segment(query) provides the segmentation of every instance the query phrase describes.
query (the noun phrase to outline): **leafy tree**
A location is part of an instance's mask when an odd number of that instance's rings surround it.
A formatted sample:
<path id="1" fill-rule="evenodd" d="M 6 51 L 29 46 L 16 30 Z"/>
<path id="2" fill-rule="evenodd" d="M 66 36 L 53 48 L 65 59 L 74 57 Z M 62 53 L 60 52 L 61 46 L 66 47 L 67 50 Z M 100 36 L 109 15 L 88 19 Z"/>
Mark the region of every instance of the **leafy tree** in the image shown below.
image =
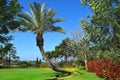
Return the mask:
<path id="1" fill-rule="evenodd" d="M 76 51 L 77 56 L 77 60 L 80 61 L 80 60 L 84 61 L 86 71 L 88 69 L 87 66 L 88 57 L 91 57 L 87 55 L 89 54 L 89 51 L 90 43 L 88 37 L 88 35 L 83 35 L 79 32 L 75 31 L 77 32 L 72 32 L 72 36 L 74 41 L 76 41 L 74 43 L 74 47 Z M 82 22 L 81 28 L 83 26 L 84 26 Z"/>
<path id="2" fill-rule="evenodd" d="M 68 58 L 74 55 L 74 51 L 71 43 L 73 41 L 68 38 L 67 38 L 63 40 L 59 45 L 55 47 L 55 51 L 59 56 L 57 57 L 62 57 L 63 58 L 64 56 L 64 60 L 68 61 Z"/>
<path id="3" fill-rule="evenodd" d="M 9 64 L 8 62 L 9 66 L 10 67 L 11 67 L 11 63 L 12 63 L 18 60 L 19 58 L 20 57 L 15 54 L 17 53 L 15 48 L 11 43 L 11 48 L 10 49 L 7 53 L 8 60 Z"/>
<path id="4" fill-rule="evenodd" d="M 19 25 L 15 19 L 16 15 L 16 13 L 20 12 L 21 11 L 21 7 L 19 3 L 18 4 L 18 0 L 0 0 L 0 59 L 2 60 L 4 55 L 5 57 L 8 53 L 6 52 L 10 51 L 10 49 L 14 46 L 10 46 L 12 45 L 10 42 L 11 39 L 12 41 L 12 37 L 9 33 L 19 27 Z"/>
<path id="5" fill-rule="evenodd" d="M 67 38 L 63 40 L 62 41 L 58 46 L 56 46 L 54 51 L 50 51 L 46 52 L 46 53 L 50 60 L 51 59 L 52 60 L 53 59 L 56 64 L 56 62 L 59 63 L 60 67 L 62 63 L 62 68 L 64 66 L 65 67 L 69 67 L 70 66 L 71 67 L 73 63 L 70 62 L 73 62 L 73 59 L 74 61 L 76 56 L 75 51 L 72 44 L 73 42 L 73 40 L 71 40 L 68 38 Z"/>
<path id="6" fill-rule="evenodd" d="M 43 48 L 44 44 L 43 34 L 47 32 L 58 32 L 65 33 L 65 30 L 60 27 L 54 25 L 55 23 L 63 21 L 63 19 L 59 18 L 54 18 L 54 17 L 56 14 L 56 12 L 51 8 L 47 10 L 46 11 L 46 7 L 45 2 L 41 7 L 40 3 L 34 2 L 34 5 L 30 4 L 29 3 L 30 9 L 32 14 L 28 13 L 29 12 L 23 13 L 19 13 L 18 16 L 19 17 L 18 20 L 19 23 L 25 27 L 19 29 L 25 32 L 28 31 L 34 32 L 33 33 L 37 34 L 36 39 L 37 46 L 38 46 L 44 59 L 45 60 L 49 63 L 50 67 L 55 71 L 59 72 L 68 73 L 70 74 L 71 72 L 60 69 L 53 64 L 49 59 L 45 53 Z"/>
<path id="7" fill-rule="evenodd" d="M 84 6 L 88 5 L 91 9 L 93 12 L 93 14 L 94 15 L 90 16 L 90 22 L 83 20 L 80 21 L 83 23 L 84 23 L 84 27 L 83 27 L 85 31 L 90 37 L 89 37 L 92 44 L 99 48 L 101 48 L 104 53 L 106 51 L 104 50 L 113 51 L 113 49 L 116 56 L 120 54 L 119 52 L 120 48 L 120 16 L 119 18 L 120 11 L 119 13 L 120 7 L 120 1 L 118 0 L 81 0 L 81 2 Z"/>

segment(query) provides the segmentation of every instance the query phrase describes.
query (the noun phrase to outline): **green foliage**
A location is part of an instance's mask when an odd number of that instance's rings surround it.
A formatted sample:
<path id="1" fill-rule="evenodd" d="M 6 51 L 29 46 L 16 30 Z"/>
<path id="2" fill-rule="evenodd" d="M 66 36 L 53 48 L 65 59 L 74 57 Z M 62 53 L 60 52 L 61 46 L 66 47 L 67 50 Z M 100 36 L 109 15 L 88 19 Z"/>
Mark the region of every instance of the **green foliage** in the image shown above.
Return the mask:
<path id="1" fill-rule="evenodd" d="M 0 60 L 2 60 L 4 55 L 5 57 L 13 46 L 14 45 L 10 43 L 10 40 L 12 40 L 12 36 L 8 34 L 17 28 L 19 27 L 19 25 L 15 19 L 17 13 L 21 11 L 21 7 L 19 3 L 18 4 L 18 0 L 0 0 Z"/>
<path id="2" fill-rule="evenodd" d="M 16 13 L 20 12 L 21 8 L 21 7 L 18 2 L 17 0 L 1 0 L 0 3 L 1 7 L 0 8 L 0 15 L 1 13 L 0 22 L 0 37 L 2 37 L 6 38 L 2 40 L 6 40 L 5 39 L 10 40 L 8 39 L 7 39 L 8 38 L 2 35 L 7 34 L 12 30 L 15 30 L 19 25 L 16 21 L 15 19 L 16 15 Z"/>
<path id="3" fill-rule="evenodd" d="M 56 46 L 54 51 L 50 51 L 46 52 L 47 55 L 49 59 L 53 60 L 53 62 L 59 63 L 57 64 L 61 67 L 70 67 L 75 66 L 75 61 L 74 61 L 77 55 L 76 56 L 75 49 L 73 47 L 73 43 L 74 41 L 68 38 L 67 38 L 63 40 L 62 41 L 58 46 Z"/>
<path id="4" fill-rule="evenodd" d="M 50 59 L 55 58 L 61 58 L 62 59 L 63 57 L 64 60 L 68 60 L 66 59 L 71 56 L 74 57 L 75 55 L 74 50 L 72 44 L 72 40 L 71 40 L 68 38 L 67 38 L 63 40 L 59 45 L 55 47 L 55 50 L 50 52 L 51 51 L 46 52 L 46 53 Z"/>
<path id="5" fill-rule="evenodd" d="M 27 68 L 32 66 L 32 64 L 31 63 L 26 61 L 21 61 L 23 62 L 19 62 L 19 64 L 18 64 L 20 68 Z"/>
<path id="6" fill-rule="evenodd" d="M 85 66 L 85 64 L 83 60 L 76 59 L 78 60 L 75 61 L 76 65 L 75 63 L 76 67 Z M 78 58 L 80 58 L 79 56 Z"/>
<path id="7" fill-rule="evenodd" d="M 114 56 L 118 57 L 119 56 L 120 40 L 120 24 L 119 17 L 120 3 L 119 5 L 120 1 L 118 0 L 104 0 L 106 1 L 102 0 L 81 0 L 81 2 L 84 6 L 84 4 L 90 7 L 93 13 L 93 15 L 89 17 L 89 22 L 82 19 L 81 20 L 82 25 L 81 26 L 84 30 L 87 36 L 88 37 L 91 44 L 92 45 L 98 48 L 97 50 L 101 50 L 107 54 L 107 56 L 109 56 L 113 57 L 111 55 L 112 54 L 114 53 Z M 102 56 L 106 56 L 106 55 L 104 55 Z M 97 51 L 95 52 L 97 53 Z M 110 55 L 109 54 L 110 53 L 111 53 Z"/>
<path id="8" fill-rule="evenodd" d="M 113 29 L 115 31 L 111 32 L 110 31 L 111 26 L 113 26 L 116 19 L 113 15 L 116 15 L 114 14 L 113 13 L 116 8 L 115 7 L 118 6 L 118 1 L 116 0 L 109 1 L 109 0 L 104 1 L 102 0 L 97 1 L 95 0 L 88 0 L 88 2 L 87 0 L 88 4 L 91 8 L 93 12 L 93 16 L 91 16 L 90 21 L 90 23 L 89 23 L 85 21 L 81 21 L 83 24 L 83 26 L 85 30 L 90 36 L 90 37 L 95 44 L 97 44 L 95 41 L 104 41 L 104 42 L 98 43 L 98 44 L 107 43 L 105 42 L 107 39 L 108 42 L 109 37 L 113 37 L 111 35 L 115 33 L 117 31 Z M 86 23 L 86 27 L 85 25 Z M 114 6 L 113 5 L 114 3 Z M 89 30 L 90 29 L 92 30 Z"/>
<path id="9" fill-rule="evenodd" d="M 40 68 L 49 68 L 48 64 L 43 62 L 43 63 L 40 64 Z"/>

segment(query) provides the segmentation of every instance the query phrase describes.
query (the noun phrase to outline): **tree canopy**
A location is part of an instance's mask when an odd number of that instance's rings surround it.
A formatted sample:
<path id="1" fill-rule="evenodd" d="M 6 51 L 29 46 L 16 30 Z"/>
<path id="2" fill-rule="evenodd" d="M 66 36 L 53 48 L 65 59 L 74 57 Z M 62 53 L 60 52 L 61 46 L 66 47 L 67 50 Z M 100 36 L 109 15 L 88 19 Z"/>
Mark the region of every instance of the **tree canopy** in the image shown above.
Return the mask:
<path id="1" fill-rule="evenodd" d="M 87 35 L 90 40 L 90 43 L 95 46 L 104 51 L 106 50 L 111 51 L 115 51 L 113 52 L 117 54 L 118 55 L 119 55 L 120 45 L 120 16 L 119 18 L 120 10 L 120 1 L 118 0 L 81 0 L 82 5 L 87 6 L 89 6 L 93 13 L 93 15 L 91 16 L 89 16 L 90 21 L 86 21 L 82 19 L 81 20 L 83 26 L 82 26 Z"/>
<path id="2" fill-rule="evenodd" d="M 6 54 L 9 52 L 7 51 L 11 51 L 10 50 L 13 46 L 14 45 L 10 43 L 10 39 L 11 41 L 13 37 L 10 35 L 10 31 L 11 32 L 19 27 L 19 25 L 16 20 L 15 17 L 16 19 L 16 14 L 21 11 L 21 7 L 22 8 L 18 2 L 18 0 L 0 0 L 0 57 L 1 57 Z"/>

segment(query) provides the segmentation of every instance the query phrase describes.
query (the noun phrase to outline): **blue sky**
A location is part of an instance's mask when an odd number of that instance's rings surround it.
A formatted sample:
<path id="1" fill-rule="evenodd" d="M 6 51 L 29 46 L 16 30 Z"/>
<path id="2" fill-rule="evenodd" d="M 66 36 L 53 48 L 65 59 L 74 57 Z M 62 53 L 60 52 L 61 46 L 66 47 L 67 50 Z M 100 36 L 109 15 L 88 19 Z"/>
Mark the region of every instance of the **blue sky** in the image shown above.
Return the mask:
<path id="1" fill-rule="evenodd" d="M 80 18 L 86 19 L 86 16 L 92 13 L 90 9 L 90 8 L 82 6 L 80 2 L 80 0 L 18 0 L 20 4 L 24 7 L 22 11 L 25 12 L 30 12 L 30 9 L 28 5 L 29 3 L 33 3 L 35 1 L 42 3 L 41 4 L 45 2 L 46 4 L 47 9 L 49 8 L 53 8 L 57 13 L 55 17 L 64 18 L 65 20 L 65 22 L 61 22 L 56 24 L 56 25 L 60 26 L 66 30 L 66 34 L 58 33 L 53 32 L 47 33 L 44 34 L 44 40 L 45 38 L 44 45 L 45 51 L 49 51 L 54 50 L 55 46 L 60 45 L 58 44 L 62 42 L 61 41 L 67 37 L 70 37 L 71 35 L 71 31 L 74 31 L 79 28 L 76 27 L 80 27 L 80 21 L 79 23 Z M 20 60 L 36 60 L 37 56 L 40 59 L 42 59 L 42 57 L 38 48 L 36 45 L 36 35 L 30 32 L 23 33 L 21 32 L 15 32 L 17 33 L 13 33 L 14 39 L 12 42 L 16 48 L 17 50 L 17 55 L 20 56 Z"/>

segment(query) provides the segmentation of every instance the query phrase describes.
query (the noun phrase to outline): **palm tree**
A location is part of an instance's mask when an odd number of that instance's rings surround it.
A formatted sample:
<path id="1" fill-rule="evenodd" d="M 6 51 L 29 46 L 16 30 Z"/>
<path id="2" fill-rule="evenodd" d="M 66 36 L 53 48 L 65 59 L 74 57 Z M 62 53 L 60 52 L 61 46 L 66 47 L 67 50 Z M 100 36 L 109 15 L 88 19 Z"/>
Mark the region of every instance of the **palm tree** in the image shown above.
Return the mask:
<path id="1" fill-rule="evenodd" d="M 37 46 L 38 46 L 44 59 L 54 71 L 60 72 L 67 73 L 71 74 L 71 72 L 61 69 L 57 67 L 51 62 L 47 56 L 44 51 L 44 47 L 43 49 L 44 43 L 43 34 L 47 32 L 58 32 L 65 33 L 65 30 L 58 26 L 53 25 L 55 24 L 55 23 L 64 21 L 63 19 L 59 18 L 54 18 L 54 17 L 56 13 L 52 8 L 51 8 L 47 10 L 46 11 L 46 7 L 45 2 L 41 7 L 40 3 L 36 2 L 34 2 L 34 4 L 35 5 L 29 4 L 30 8 L 32 14 L 31 14 L 27 12 L 23 13 L 19 13 L 18 16 L 18 22 L 25 27 L 19 29 L 25 32 L 27 31 L 31 31 L 36 34 L 37 34 L 36 39 Z"/>

